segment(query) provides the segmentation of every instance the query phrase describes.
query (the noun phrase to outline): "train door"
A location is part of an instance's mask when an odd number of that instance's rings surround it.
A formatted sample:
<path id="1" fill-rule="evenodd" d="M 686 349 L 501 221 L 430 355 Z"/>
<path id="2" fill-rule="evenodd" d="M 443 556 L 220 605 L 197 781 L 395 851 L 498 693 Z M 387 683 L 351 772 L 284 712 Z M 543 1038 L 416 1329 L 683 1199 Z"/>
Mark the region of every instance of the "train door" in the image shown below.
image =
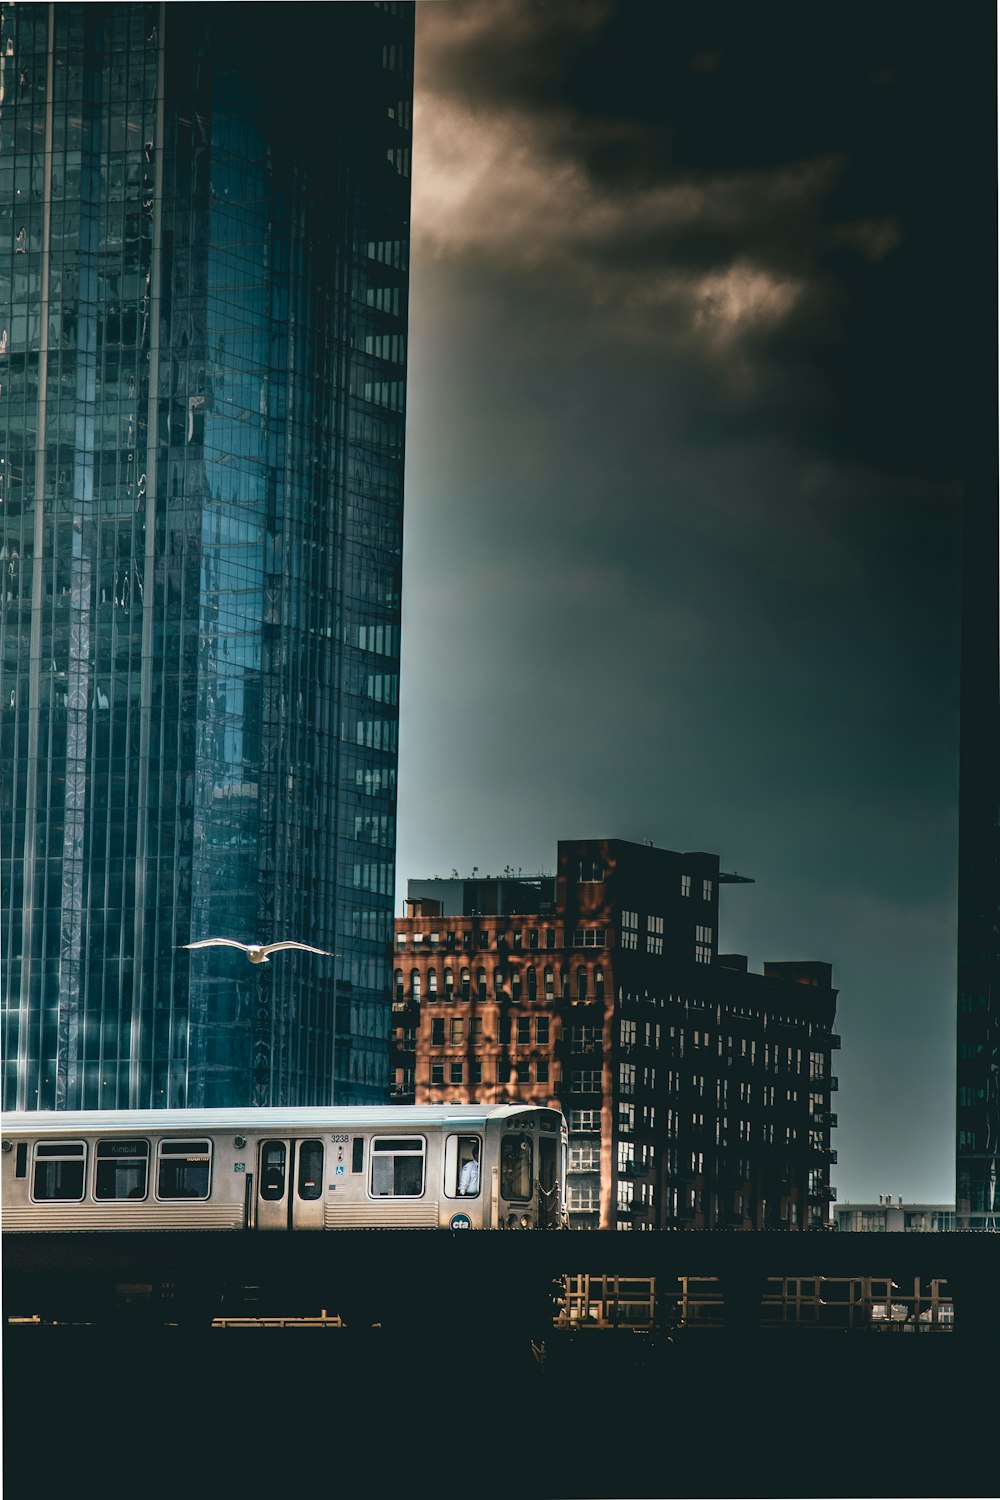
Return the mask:
<path id="1" fill-rule="evenodd" d="M 318 1139 L 271 1138 L 260 1142 L 257 1162 L 256 1225 L 257 1229 L 322 1229 L 324 1225 L 323 1187 L 324 1175 L 324 1143 Z"/>

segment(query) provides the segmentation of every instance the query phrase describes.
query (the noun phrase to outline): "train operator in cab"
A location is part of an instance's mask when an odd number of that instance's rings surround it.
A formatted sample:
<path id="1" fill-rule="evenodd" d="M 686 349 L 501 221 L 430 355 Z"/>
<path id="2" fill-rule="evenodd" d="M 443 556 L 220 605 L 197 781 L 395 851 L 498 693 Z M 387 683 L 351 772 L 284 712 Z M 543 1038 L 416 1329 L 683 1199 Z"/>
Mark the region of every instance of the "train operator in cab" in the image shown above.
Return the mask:
<path id="1" fill-rule="evenodd" d="M 473 1141 L 471 1147 L 473 1155 L 462 1166 L 459 1179 L 458 1195 L 475 1196 L 479 1191 L 479 1141 Z"/>

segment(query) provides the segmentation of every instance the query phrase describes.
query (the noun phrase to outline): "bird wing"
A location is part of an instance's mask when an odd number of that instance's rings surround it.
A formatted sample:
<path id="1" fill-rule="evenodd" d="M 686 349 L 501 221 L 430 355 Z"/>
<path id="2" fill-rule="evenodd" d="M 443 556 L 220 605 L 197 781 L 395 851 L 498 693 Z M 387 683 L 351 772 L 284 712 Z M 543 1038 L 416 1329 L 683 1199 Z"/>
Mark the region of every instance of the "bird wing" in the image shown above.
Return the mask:
<path id="1" fill-rule="evenodd" d="M 220 938 L 210 938 L 179 946 L 188 949 L 197 949 L 212 946 L 228 946 L 236 948 L 247 953 L 253 945 L 244 944 L 232 939 Z"/>
<path id="2" fill-rule="evenodd" d="M 285 949 L 297 949 L 324 956 L 337 956 L 333 953 L 298 941 L 287 940 L 268 944 L 263 946 L 262 951 L 266 954 Z"/>

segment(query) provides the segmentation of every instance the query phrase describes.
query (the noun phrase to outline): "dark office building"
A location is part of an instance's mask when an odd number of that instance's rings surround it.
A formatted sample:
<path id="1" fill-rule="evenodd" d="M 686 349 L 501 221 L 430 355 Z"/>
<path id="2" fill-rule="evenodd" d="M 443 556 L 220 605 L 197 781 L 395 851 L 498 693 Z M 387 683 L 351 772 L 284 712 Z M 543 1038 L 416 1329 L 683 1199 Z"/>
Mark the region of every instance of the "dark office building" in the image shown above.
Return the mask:
<path id="1" fill-rule="evenodd" d="M 956 1215 L 958 1229 L 1000 1231 L 1000 837 L 1000 694 L 998 690 L 998 513 L 997 509 L 995 367 L 991 362 L 990 379 L 983 382 L 986 408 L 977 448 L 988 455 L 982 464 L 971 463 L 965 494 L 963 551 L 959 816 Z"/>
<path id="2" fill-rule="evenodd" d="M 0 472 L 3 484 L 0 603 L 0 716 L 4 1106 L 32 1108 L 379 1102 L 386 1094 L 394 852 L 413 14 L 408 4 L 62 4 L 7 7 L 0 39 Z M 181 945 L 212 935 L 259 941 L 295 938 L 338 953 L 336 959 L 286 952 L 255 968 L 233 950 L 188 953 Z"/>
<path id="3" fill-rule="evenodd" d="M 574 1228 L 825 1228 L 834 1191 L 830 1185 L 832 1111 L 835 992 L 829 963 L 765 963 L 763 975 L 749 972 L 745 956 L 718 954 L 719 885 L 739 883 L 712 854 L 675 852 L 616 840 L 560 841 L 556 876 L 410 881 L 406 917 L 397 918 L 394 984 L 394 1098 L 415 1103 L 528 1100 L 562 1107 L 570 1130 L 569 1204 Z"/>

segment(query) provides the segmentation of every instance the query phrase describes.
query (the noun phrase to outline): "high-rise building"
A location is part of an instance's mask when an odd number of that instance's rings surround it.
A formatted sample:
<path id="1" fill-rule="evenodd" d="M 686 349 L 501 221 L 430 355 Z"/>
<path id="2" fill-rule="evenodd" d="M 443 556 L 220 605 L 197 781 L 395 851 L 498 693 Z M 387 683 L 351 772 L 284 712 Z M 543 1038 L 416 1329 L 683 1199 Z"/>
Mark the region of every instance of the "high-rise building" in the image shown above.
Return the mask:
<path id="1" fill-rule="evenodd" d="M 978 462 L 971 463 L 965 492 L 963 545 L 958 893 L 956 1214 L 958 1229 L 1000 1231 L 1000 690 L 998 686 L 998 540 L 995 367 L 983 388 L 991 403 L 970 430 L 977 431 Z"/>
<path id="2" fill-rule="evenodd" d="M 556 876 L 412 880 L 406 915 L 395 922 L 393 1095 L 401 1102 L 532 1101 L 560 1106 L 571 1131 L 568 1196 L 572 1227 L 806 1229 L 830 1224 L 834 1075 L 831 1070 L 836 999 L 829 963 L 766 963 L 762 974 L 749 972 L 745 956 L 718 954 L 719 885 L 745 880 L 721 871 L 718 855 L 672 851 L 618 840 L 560 841 Z"/>
<path id="3" fill-rule="evenodd" d="M 30 1108 L 376 1102 L 386 1095 L 394 851 L 413 20 L 411 4 L 58 4 L 7 5 L 0 34 L 0 567 L 0 716 L 4 1105 Z M 229 948 L 190 953 L 183 945 L 212 935 L 262 942 L 292 937 L 338 953 L 333 959 L 288 951 L 257 967 Z"/>

